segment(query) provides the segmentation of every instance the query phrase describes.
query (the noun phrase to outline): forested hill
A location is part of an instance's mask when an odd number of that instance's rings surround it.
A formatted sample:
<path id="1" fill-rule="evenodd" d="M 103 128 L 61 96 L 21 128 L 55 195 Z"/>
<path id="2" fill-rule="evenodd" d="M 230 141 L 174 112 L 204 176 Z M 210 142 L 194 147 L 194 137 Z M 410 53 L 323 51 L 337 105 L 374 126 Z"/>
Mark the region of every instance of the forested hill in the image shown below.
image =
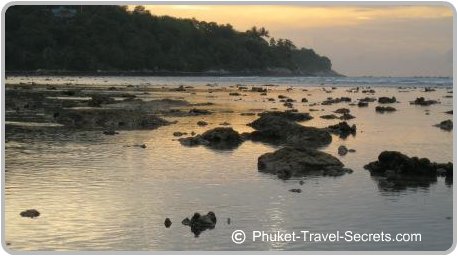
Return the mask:
<path id="1" fill-rule="evenodd" d="M 58 71 L 135 71 L 160 72 L 205 72 L 250 73 L 310 75 L 318 74 L 327 75 L 335 74 L 331 69 L 331 61 L 326 57 L 316 54 L 312 49 L 298 48 L 288 39 L 273 39 L 265 28 L 254 28 L 244 32 L 236 31 L 230 24 L 224 25 L 192 19 L 180 19 L 167 16 L 156 16 L 138 5 L 132 12 L 124 6 L 11 6 L 6 13 L 6 71 L 17 71 L 53 70 Z"/>

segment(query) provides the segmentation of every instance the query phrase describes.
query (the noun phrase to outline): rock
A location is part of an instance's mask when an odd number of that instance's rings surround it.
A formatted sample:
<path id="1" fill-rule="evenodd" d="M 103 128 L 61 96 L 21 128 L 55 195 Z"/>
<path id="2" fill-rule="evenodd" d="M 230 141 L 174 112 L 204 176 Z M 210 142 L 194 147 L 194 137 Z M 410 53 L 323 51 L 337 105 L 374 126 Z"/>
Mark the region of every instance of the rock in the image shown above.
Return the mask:
<path id="1" fill-rule="evenodd" d="M 195 146 L 204 145 L 208 145 L 209 143 L 208 141 L 204 140 L 199 136 L 195 136 L 197 137 L 191 137 L 181 138 L 177 140 L 184 146 L 192 147 Z"/>
<path id="2" fill-rule="evenodd" d="M 338 118 L 341 120 L 348 120 L 356 118 L 352 115 L 348 113 L 344 113 L 341 117 Z"/>
<path id="3" fill-rule="evenodd" d="M 291 189 L 288 191 L 296 193 L 300 193 L 303 191 L 300 189 Z"/>
<path id="4" fill-rule="evenodd" d="M 368 107 L 369 103 L 368 105 L 368 102 L 363 101 L 359 101 L 357 105 L 359 106 L 357 107 Z"/>
<path id="5" fill-rule="evenodd" d="M 442 121 L 441 123 L 435 125 L 435 126 L 440 128 L 440 129 L 448 131 L 452 131 L 453 129 L 453 121 L 449 119 L 449 120 Z"/>
<path id="6" fill-rule="evenodd" d="M 295 121 L 300 122 L 310 120 L 314 118 L 308 113 L 301 113 L 289 111 L 282 112 L 280 111 L 268 111 L 270 112 L 265 112 L 258 114 L 260 117 L 267 116 L 278 116 L 284 118 L 285 118 L 291 121 Z"/>
<path id="7" fill-rule="evenodd" d="M 203 109 L 198 109 L 192 108 L 194 109 L 189 110 L 189 114 L 192 115 L 207 115 L 211 114 L 211 112 L 207 110 Z"/>
<path id="8" fill-rule="evenodd" d="M 197 125 L 201 126 L 205 126 L 209 124 L 208 123 L 204 121 L 199 121 L 198 120 Z"/>
<path id="9" fill-rule="evenodd" d="M 231 124 L 227 122 L 222 122 L 224 123 L 220 123 L 219 125 L 226 126 L 231 125 Z"/>
<path id="10" fill-rule="evenodd" d="M 435 100 L 427 100 L 423 97 L 419 97 L 418 99 L 417 97 L 415 101 L 411 101 L 410 104 L 415 105 L 428 106 L 434 104 L 438 104 L 439 102 Z"/>
<path id="11" fill-rule="evenodd" d="M 301 179 L 299 182 L 300 185 L 303 185 L 304 183 L 303 179 L 302 181 Z"/>
<path id="12" fill-rule="evenodd" d="M 245 112 L 247 113 L 242 113 L 239 115 L 244 116 L 253 116 L 257 114 L 250 112 Z"/>
<path id="13" fill-rule="evenodd" d="M 194 234 L 197 238 L 201 233 L 202 232 L 208 229 L 213 229 L 216 225 L 217 221 L 216 216 L 213 212 L 209 211 L 206 215 L 200 215 L 202 214 L 196 212 L 190 220 L 188 219 L 190 218 L 185 218 L 182 222 L 183 225 L 191 226 L 191 230 Z"/>
<path id="14" fill-rule="evenodd" d="M 278 95 L 279 100 L 280 99 L 285 99 L 289 97 L 282 95 Z"/>
<path id="15" fill-rule="evenodd" d="M 383 104 L 392 103 L 396 103 L 396 98 L 394 97 L 391 98 L 387 97 L 379 97 L 378 100 L 379 103 Z"/>
<path id="16" fill-rule="evenodd" d="M 103 131 L 103 134 L 108 135 L 114 135 L 119 134 L 119 133 L 113 130 L 107 130 Z"/>
<path id="17" fill-rule="evenodd" d="M 327 175 L 338 176 L 349 172 L 338 159 L 331 155 L 314 149 L 304 148 L 285 147 L 272 153 L 268 153 L 261 155 L 258 159 L 258 170 L 261 172 L 273 174 L 278 176 L 282 175 L 286 172 L 292 177 L 311 175 Z"/>
<path id="18" fill-rule="evenodd" d="M 292 176 L 292 174 L 290 170 L 286 169 L 282 169 L 278 171 L 277 172 L 276 174 L 279 179 L 286 180 L 290 179 Z"/>
<path id="19" fill-rule="evenodd" d="M 348 152 L 353 153 L 357 151 L 354 149 L 348 149 Z"/>
<path id="20" fill-rule="evenodd" d="M 309 101 L 308 100 L 307 98 L 303 98 L 302 97 L 301 102 L 305 103 Z"/>
<path id="21" fill-rule="evenodd" d="M 241 94 L 237 92 L 232 92 L 228 94 L 231 96 L 241 96 Z"/>
<path id="22" fill-rule="evenodd" d="M 202 145 L 207 146 L 211 148 L 218 149 L 232 149 L 238 147 L 243 141 L 243 140 L 240 134 L 229 127 L 218 127 L 207 131 L 201 135 L 198 135 L 194 137 L 180 138 L 179 141 L 182 145 L 187 146 L 195 146 Z"/>
<path id="23" fill-rule="evenodd" d="M 40 212 L 34 209 L 27 209 L 29 210 L 22 211 L 20 214 L 20 216 L 24 217 L 35 218 L 40 216 Z"/>
<path id="24" fill-rule="evenodd" d="M 332 133 L 339 135 L 341 138 L 345 138 L 349 136 L 351 133 L 354 137 L 356 134 L 356 125 L 354 124 L 351 126 L 349 126 L 347 122 L 343 121 L 345 122 L 341 122 L 335 125 L 328 126 L 328 130 Z"/>
<path id="25" fill-rule="evenodd" d="M 293 108 L 293 104 L 289 102 L 286 102 L 282 105 L 288 108 Z"/>
<path id="26" fill-rule="evenodd" d="M 329 98 L 321 103 L 321 105 L 329 105 L 342 102 L 351 102 L 351 98 L 347 97 L 340 97 L 342 98 L 338 98 L 332 99 L 334 98 Z"/>
<path id="27" fill-rule="evenodd" d="M 444 113 L 448 114 L 452 114 L 453 116 L 453 110 L 448 111 L 444 112 Z"/>
<path id="28" fill-rule="evenodd" d="M 112 130 L 116 129 L 120 130 L 139 129 L 155 129 L 161 126 L 168 125 L 171 123 L 170 122 L 151 114 L 136 110 L 122 109 L 98 108 L 93 108 L 91 109 L 63 109 L 59 111 L 56 120 L 59 123 L 71 128 L 86 129 L 108 129 Z"/>
<path id="29" fill-rule="evenodd" d="M 187 216 L 186 218 L 182 220 L 182 224 L 185 225 L 190 225 L 191 221 Z"/>
<path id="30" fill-rule="evenodd" d="M 429 87 L 425 87 L 424 90 L 424 92 L 432 92 L 436 90 L 434 89 Z"/>
<path id="31" fill-rule="evenodd" d="M 128 93 L 124 93 L 119 96 L 127 99 L 124 100 L 127 100 L 132 99 L 137 97 L 136 95 Z"/>
<path id="32" fill-rule="evenodd" d="M 251 91 L 255 92 L 259 92 L 263 93 L 267 92 L 267 89 L 260 87 L 253 87 L 252 86 Z"/>
<path id="33" fill-rule="evenodd" d="M 346 108 L 340 108 L 336 110 L 335 109 L 334 113 L 343 114 L 349 114 L 350 112 L 350 110 Z"/>
<path id="34" fill-rule="evenodd" d="M 341 156 L 346 155 L 348 152 L 349 151 L 346 146 L 342 145 L 340 146 L 339 146 L 338 150 L 338 154 Z"/>
<path id="35" fill-rule="evenodd" d="M 100 107 L 102 103 L 103 104 L 111 104 L 115 103 L 115 100 L 112 98 L 111 97 L 99 94 L 91 96 L 93 97 L 88 102 L 88 106 L 95 107 Z"/>
<path id="36" fill-rule="evenodd" d="M 187 134 L 188 133 L 179 132 L 175 132 L 174 131 L 173 136 L 178 137 L 180 137 Z"/>
<path id="37" fill-rule="evenodd" d="M 186 90 L 183 85 L 181 85 L 177 88 L 171 89 L 171 91 L 175 91 L 180 92 L 186 91 Z"/>
<path id="38" fill-rule="evenodd" d="M 227 218 L 227 224 L 230 225 L 231 223 L 231 219 L 229 218 Z"/>
<path id="39" fill-rule="evenodd" d="M 66 96 L 75 96 L 80 94 L 81 92 L 81 90 L 65 90 L 67 91 L 62 91 L 62 94 Z"/>
<path id="40" fill-rule="evenodd" d="M 378 99 L 370 97 L 366 97 L 358 100 L 361 102 L 373 102 L 377 100 Z"/>
<path id="41" fill-rule="evenodd" d="M 339 117 L 333 114 L 327 114 L 329 115 L 324 115 L 320 116 L 320 118 L 329 120 L 331 119 L 335 119 L 339 118 Z"/>
<path id="42" fill-rule="evenodd" d="M 389 106 L 384 107 L 386 106 L 377 106 L 375 109 L 375 111 L 379 113 L 392 112 L 396 111 L 397 110 L 393 107 Z"/>
<path id="43" fill-rule="evenodd" d="M 260 141 L 277 145 L 281 144 L 292 145 L 299 147 L 315 147 L 327 145 L 332 142 L 332 138 L 327 130 L 313 127 L 306 127 L 288 119 L 280 116 L 270 115 L 264 115 L 259 118 L 248 125 L 257 130 L 249 134 L 248 138 L 254 141 Z"/>
<path id="44" fill-rule="evenodd" d="M 166 218 L 164 222 L 165 227 L 168 228 L 172 225 L 172 223 L 170 219 L 168 218 Z"/>
<path id="45" fill-rule="evenodd" d="M 381 175 L 386 176 L 386 171 L 388 170 L 392 171 L 391 177 L 394 177 L 394 174 L 400 177 L 410 176 L 423 177 L 436 177 L 438 173 L 437 174 L 437 169 L 446 169 L 445 174 L 452 176 L 453 174 L 453 163 L 442 164 L 434 163 L 427 158 L 409 157 L 399 152 L 395 151 L 382 151 L 378 157 L 378 161 L 371 162 L 363 167 L 368 170 L 373 174 Z"/>

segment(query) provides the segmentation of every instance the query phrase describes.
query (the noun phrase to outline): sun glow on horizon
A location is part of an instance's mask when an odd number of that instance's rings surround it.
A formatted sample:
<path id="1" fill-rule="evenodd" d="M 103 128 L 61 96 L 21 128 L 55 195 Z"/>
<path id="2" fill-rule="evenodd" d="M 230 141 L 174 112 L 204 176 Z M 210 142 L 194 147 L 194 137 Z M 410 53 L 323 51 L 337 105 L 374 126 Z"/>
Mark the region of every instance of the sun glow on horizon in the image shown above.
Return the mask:
<path id="1" fill-rule="evenodd" d="M 299 47 L 312 48 L 320 54 L 330 57 L 335 70 L 346 75 L 421 76 L 453 76 L 453 18 L 454 12 L 452 7 L 443 4 L 429 5 L 396 5 L 379 6 L 371 5 L 338 5 L 334 4 L 324 5 L 206 5 L 144 5 L 154 15 L 161 16 L 165 15 L 180 18 L 194 18 L 198 20 L 223 24 L 231 24 L 236 30 L 245 31 L 254 26 L 266 28 L 269 32 L 270 36 L 276 38 L 287 38 L 291 40 Z M 136 6 L 128 6 L 131 11 Z"/>

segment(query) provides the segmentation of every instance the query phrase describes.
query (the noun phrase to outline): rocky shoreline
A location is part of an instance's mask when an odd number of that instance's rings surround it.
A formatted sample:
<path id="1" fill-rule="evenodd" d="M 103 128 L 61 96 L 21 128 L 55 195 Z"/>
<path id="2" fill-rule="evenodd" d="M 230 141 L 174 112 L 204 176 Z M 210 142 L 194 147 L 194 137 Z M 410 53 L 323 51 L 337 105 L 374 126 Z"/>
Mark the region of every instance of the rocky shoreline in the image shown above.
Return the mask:
<path id="1" fill-rule="evenodd" d="M 327 97 L 323 100 L 313 100 L 313 94 L 306 88 L 300 92 L 301 98 L 293 97 L 289 93 L 300 89 L 291 87 L 278 89 L 276 85 L 236 85 L 225 87 L 210 84 L 197 87 L 189 86 L 157 86 L 153 87 L 126 85 L 88 86 L 90 85 L 7 84 L 5 89 L 6 97 L 6 129 L 16 129 L 21 132 L 31 132 L 33 128 L 22 127 L 14 122 L 32 122 L 53 125 L 58 133 L 60 129 L 99 131 L 103 135 L 112 135 L 115 139 L 120 131 L 151 130 L 166 126 L 176 127 L 176 131 L 170 135 L 177 145 L 191 148 L 200 146 L 217 151 L 233 151 L 248 141 L 267 145 L 273 148 L 272 152 L 260 154 L 257 159 L 257 171 L 282 180 L 300 180 L 299 184 L 303 185 L 302 179 L 307 177 L 334 178 L 350 175 L 355 171 L 345 166 L 343 158 L 352 156 L 348 152 L 357 154 L 356 150 L 340 145 L 335 153 L 324 152 L 323 148 L 352 138 L 363 131 L 357 128 L 359 111 L 386 113 L 378 116 L 392 115 L 404 109 L 391 107 L 402 103 L 393 96 L 372 97 L 376 90 L 355 88 L 346 91 L 350 95 L 364 91 L 363 96 L 358 98 L 345 96 Z M 453 163 L 435 163 L 426 158 L 410 157 L 400 152 L 392 151 L 382 151 L 376 161 L 368 163 L 360 167 L 369 170 L 371 176 L 376 178 L 381 189 L 398 190 L 419 186 L 427 186 L 437 181 L 438 177 L 445 177 L 447 184 L 453 180 Z M 202 231 L 215 228 L 214 213 L 210 212 L 207 216 L 196 215 L 182 224 L 191 226 L 191 230 L 197 237 Z M 214 124 L 209 121 L 210 117 L 220 114 L 236 116 L 244 120 L 243 127 L 239 126 L 235 129 L 231 123 L 240 119 L 234 119 Z M 409 106 L 422 108 L 442 103 L 437 100 L 420 97 L 413 100 Z M 253 100 L 263 107 L 246 109 L 234 107 L 240 102 Z M 182 129 L 181 123 L 191 119 L 201 129 L 197 132 Z M 445 131 L 453 131 L 453 121 L 448 119 L 438 124 L 430 123 Z M 34 218 L 40 216 L 35 209 L 23 212 L 20 216 Z M 331 94 L 337 89 L 333 88 L 320 90 L 321 94 Z M 325 120 L 319 127 L 307 123 L 318 120 Z M 289 192 L 302 193 L 300 188 L 290 188 Z M 147 148 L 146 144 L 140 142 L 134 147 Z M 170 219 L 166 220 L 165 225 L 168 229 L 172 224 Z M 370 104 L 381 104 L 367 109 Z M 196 95 L 200 95 L 200 100 L 195 100 Z M 235 102 L 232 106 L 226 102 Z M 304 111 L 304 106 L 308 108 L 308 112 Z"/>

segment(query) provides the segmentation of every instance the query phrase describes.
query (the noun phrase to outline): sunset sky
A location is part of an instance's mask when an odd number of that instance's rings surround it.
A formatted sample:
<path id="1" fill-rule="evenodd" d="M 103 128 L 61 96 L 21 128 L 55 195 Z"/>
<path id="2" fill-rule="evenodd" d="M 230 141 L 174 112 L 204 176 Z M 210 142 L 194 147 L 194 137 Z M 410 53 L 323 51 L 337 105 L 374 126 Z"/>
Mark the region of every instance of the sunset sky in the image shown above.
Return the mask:
<path id="1" fill-rule="evenodd" d="M 340 73 L 350 76 L 372 75 L 377 76 L 453 76 L 453 11 L 447 6 L 364 6 L 360 5 L 344 6 L 320 6 L 292 5 L 288 6 L 246 5 L 150 5 L 145 7 L 154 15 L 165 15 L 209 21 L 225 24 L 230 23 L 238 30 L 244 31 L 253 26 L 268 28 L 271 36 L 277 38 L 289 38 L 299 47 L 312 48 L 318 53 L 329 57 L 333 64 L 333 69 Z"/>

